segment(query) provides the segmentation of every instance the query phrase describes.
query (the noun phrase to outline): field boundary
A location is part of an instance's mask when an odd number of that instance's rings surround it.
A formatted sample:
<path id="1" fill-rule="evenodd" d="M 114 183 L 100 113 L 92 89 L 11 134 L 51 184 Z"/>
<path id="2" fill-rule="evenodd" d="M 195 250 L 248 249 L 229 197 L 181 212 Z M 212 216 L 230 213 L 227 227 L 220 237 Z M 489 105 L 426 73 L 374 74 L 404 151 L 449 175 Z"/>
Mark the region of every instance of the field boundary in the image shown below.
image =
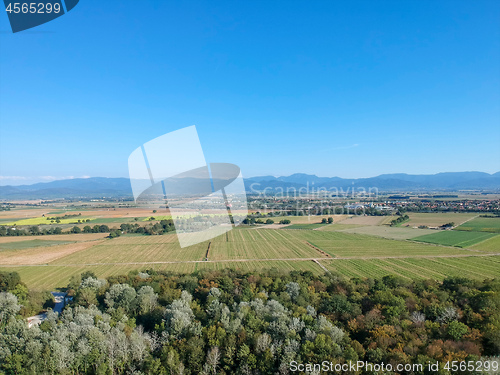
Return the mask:
<path id="1" fill-rule="evenodd" d="M 332 256 L 321 249 L 315 245 L 308 241 L 305 241 L 306 244 L 310 247 L 316 250 L 321 254 L 328 258 L 332 258 Z"/>

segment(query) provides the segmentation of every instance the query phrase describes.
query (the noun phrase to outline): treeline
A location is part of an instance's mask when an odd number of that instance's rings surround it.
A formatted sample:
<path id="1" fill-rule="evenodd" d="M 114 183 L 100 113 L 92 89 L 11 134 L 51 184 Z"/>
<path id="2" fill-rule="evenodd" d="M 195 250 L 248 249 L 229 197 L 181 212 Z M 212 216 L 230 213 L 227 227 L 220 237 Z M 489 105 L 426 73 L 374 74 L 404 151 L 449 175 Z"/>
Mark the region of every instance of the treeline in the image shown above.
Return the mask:
<path id="1" fill-rule="evenodd" d="M 401 214 L 403 215 L 399 216 L 395 219 L 391 220 L 390 225 L 391 226 L 395 226 L 402 223 L 407 221 L 410 219 L 408 215 L 406 214 Z"/>
<path id="2" fill-rule="evenodd" d="M 104 224 L 100 225 L 97 224 L 93 226 L 87 225 L 82 228 L 75 226 L 71 228 L 68 232 L 63 232 L 62 227 L 46 228 L 42 229 L 38 226 L 30 226 L 29 228 L 25 229 L 14 226 L 15 227 L 9 227 L 0 225 L 0 236 L 32 236 L 45 235 L 89 233 L 110 233 L 111 238 L 119 236 L 124 233 L 133 233 L 149 235 L 160 235 L 175 231 L 175 227 L 172 220 L 162 220 L 156 223 L 145 226 L 141 226 L 137 223 L 133 224 L 121 224 L 119 228 L 109 228 L 109 226 Z"/>
<path id="3" fill-rule="evenodd" d="M 304 363 L 363 361 L 395 365 L 401 363 L 423 364 L 423 369 L 405 374 L 428 374 L 426 364 L 440 361 L 442 367 L 446 361 L 476 361 L 500 353 L 500 280 L 477 281 L 460 278 L 447 278 L 442 283 L 431 280 L 410 281 L 392 275 L 378 279 L 346 279 L 334 274 L 315 276 L 310 272 L 286 273 L 273 269 L 257 273 L 242 273 L 231 270 L 205 271 L 184 275 L 149 270 L 101 279 L 89 272 L 79 277 L 73 277 L 68 286 L 73 303 L 65 308 L 61 316 L 50 314 L 40 326 L 29 329 L 16 315 L 20 304 L 12 293 L 0 293 L 0 303 L 3 307 L 0 323 L 0 371 L 9 374 L 289 374 L 291 362 Z M 436 374 L 449 373 L 441 368 Z"/>
<path id="4" fill-rule="evenodd" d="M 0 225 L 0 236 L 21 236 L 42 235 L 46 235 L 63 234 L 62 227 L 47 228 L 41 229 L 37 226 L 32 226 L 26 229 L 17 227 L 16 226 L 12 227 L 8 227 L 4 225 Z"/>

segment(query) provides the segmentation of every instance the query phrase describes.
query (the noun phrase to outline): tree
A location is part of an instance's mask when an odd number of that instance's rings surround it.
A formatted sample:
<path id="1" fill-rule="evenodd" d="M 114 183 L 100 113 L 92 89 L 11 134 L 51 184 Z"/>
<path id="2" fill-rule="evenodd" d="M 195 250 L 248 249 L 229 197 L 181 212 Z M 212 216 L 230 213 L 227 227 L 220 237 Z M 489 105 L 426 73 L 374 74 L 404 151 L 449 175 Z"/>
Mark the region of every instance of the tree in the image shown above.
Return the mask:
<path id="1" fill-rule="evenodd" d="M 333 223 L 333 218 L 332 217 L 328 217 L 328 223 L 331 224 Z"/>
<path id="2" fill-rule="evenodd" d="M 71 230 L 71 232 L 76 234 L 81 233 L 81 229 L 78 226 L 74 226 Z"/>
<path id="3" fill-rule="evenodd" d="M 327 223 L 327 219 L 325 218 L 323 218 L 321 222 L 322 224 L 326 224 Z"/>
<path id="4" fill-rule="evenodd" d="M 127 284 L 114 284 L 105 295 L 105 301 L 106 305 L 110 308 L 116 308 L 121 307 L 127 312 L 131 311 L 135 306 L 136 292 L 134 288 Z"/>
<path id="5" fill-rule="evenodd" d="M 268 224 L 274 224 L 274 220 L 270 219 L 267 219 L 265 223 Z"/>
<path id="6" fill-rule="evenodd" d="M 182 291 L 180 299 L 174 300 L 170 306 L 166 309 L 165 314 L 165 320 L 167 327 L 169 331 L 173 336 L 178 337 L 186 334 L 189 329 L 193 323 L 194 315 L 190 305 L 192 298 L 191 294 L 186 291 Z"/>
<path id="7" fill-rule="evenodd" d="M 459 340 L 468 332 L 468 327 L 464 324 L 460 322 L 456 321 L 452 321 L 448 324 L 447 331 L 448 335 L 453 338 L 453 339 L 458 341 Z"/>
<path id="8" fill-rule="evenodd" d="M 206 363 L 204 367 L 204 372 L 208 374 L 211 374 L 216 375 L 217 373 L 217 368 L 219 364 L 220 358 L 220 353 L 219 348 L 216 346 L 211 348 L 207 355 L 206 359 Z"/>
<path id="9" fill-rule="evenodd" d="M 101 225 L 99 228 L 99 232 L 101 233 L 105 233 L 110 231 L 109 227 L 106 225 Z"/>
<path id="10" fill-rule="evenodd" d="M 145 314 L 150 312 L 156 308 L 157 304 L 158 295 L 154 291 L 154 289 L 150 286 L 142 286 L 137 293 L 137 299 L 136 304 L 141 314 Z"/>
<path id="11" fill-rule="evenodd" d="M 0 292 L 0 327 L 6 323 L 9 318 L 14 316 L 17 314 L 21 307 L 18 303 L 18 300 L 16 296 L 8 292 Z"/>
<path id="12" fill-rule="evenodd" d="M 90 233 L 92 232 L 92 228 L 90 226 L 86 225 L 83 229 L 83 232 L 86 233 Z"/>
<path id="13" fill-rule="evenodd" d="M 294 282 L 289 282 L 286 286 L 286 291 L 290 296 L 292 300 L 294 300 L 299 296 L 300 292 L 300 286 L 298 283 Z"/>
<path id="14" fill-rule="evenodd" d="M 40 233 L 39 227 L 37 226 L 31 226 L 29 229 L 30 234 L 33 235 L 39 235 Z"/>

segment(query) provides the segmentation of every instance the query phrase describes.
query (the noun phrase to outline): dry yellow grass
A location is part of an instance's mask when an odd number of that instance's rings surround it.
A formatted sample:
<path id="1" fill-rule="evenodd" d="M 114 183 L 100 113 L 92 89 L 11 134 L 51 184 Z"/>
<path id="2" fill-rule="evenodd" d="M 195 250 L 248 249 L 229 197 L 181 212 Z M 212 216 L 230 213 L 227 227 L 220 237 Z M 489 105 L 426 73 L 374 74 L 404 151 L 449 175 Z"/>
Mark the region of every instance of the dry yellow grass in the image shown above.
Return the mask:
<path id="1" fill-rule="evenodd" d="M 457 225 L 459 225 L 468 220 L 473 218 L 478 215 L 474 213 L 408 213 L 410 220 L 402 224 L 402 226 L 408 225 L 411 227 L 416 227 L 426 225 L 424 226 L 435 227 L 448 223 L 453 222 Z"/>
<path id="2" fill-rule="evenodd" d="M 380 225 L 385 221 L 386 217 L 384 216 L 351 216 L 342 221 L 342 224 L 351 224 L 356 225 L 373 226 Z"/>
<path id="3" fill-rule="evenodd" d="M 103 240 L 98 240 L 94 241 L 80 242 L 75 243 L 60 245 L 49 246 L 40 248 L 40 247 L 16 250 L 5 250 L 0 252 L 0 265 L 34 265 L 45 264 L 56 260 L 77 252 L 88 249 L 105 241 Z"/>

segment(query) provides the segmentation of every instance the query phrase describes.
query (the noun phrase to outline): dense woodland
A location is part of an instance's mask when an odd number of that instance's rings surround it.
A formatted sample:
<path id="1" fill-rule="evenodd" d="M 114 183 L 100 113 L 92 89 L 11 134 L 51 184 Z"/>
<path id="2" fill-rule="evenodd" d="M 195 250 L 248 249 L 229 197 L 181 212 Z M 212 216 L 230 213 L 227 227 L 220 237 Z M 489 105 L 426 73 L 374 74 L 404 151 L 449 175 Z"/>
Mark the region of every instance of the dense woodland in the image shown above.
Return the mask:
<path id="1" fill-rule="evenodd" d="M 377 363 L 425 363 L 429 361 L 476 360 L 500 354 L 500 280 L 476 281 L 458 278 L 450 278 L 440 282 L 430 280 L 413 282 L 392 276 L 377 279 L 348 279 L 332 274 L 316 276 L 309 272 L 285 273 L 273 269 L 257 273 L 242 273 L 230 270 L 218 271 L 200 271 L 189 276 L 150 270 L 102 279 L 89 272 L 71 279 L 67 291 L 73 299 L 60 316 L 49 311 L 47 318 L 40 326 L 28 328 L 24 318 L 51 301 L 48 295 L 30 294 L 16 273 L 0 274 L 0 373 L 9 374 L 288 374 L 291 360 L 303 363 L 319 363 L 325 360 L 337 363 L 362 360 Z M 404 372 L 420 374 L 447 374 L 445 369 L 435 372 Z"/>

